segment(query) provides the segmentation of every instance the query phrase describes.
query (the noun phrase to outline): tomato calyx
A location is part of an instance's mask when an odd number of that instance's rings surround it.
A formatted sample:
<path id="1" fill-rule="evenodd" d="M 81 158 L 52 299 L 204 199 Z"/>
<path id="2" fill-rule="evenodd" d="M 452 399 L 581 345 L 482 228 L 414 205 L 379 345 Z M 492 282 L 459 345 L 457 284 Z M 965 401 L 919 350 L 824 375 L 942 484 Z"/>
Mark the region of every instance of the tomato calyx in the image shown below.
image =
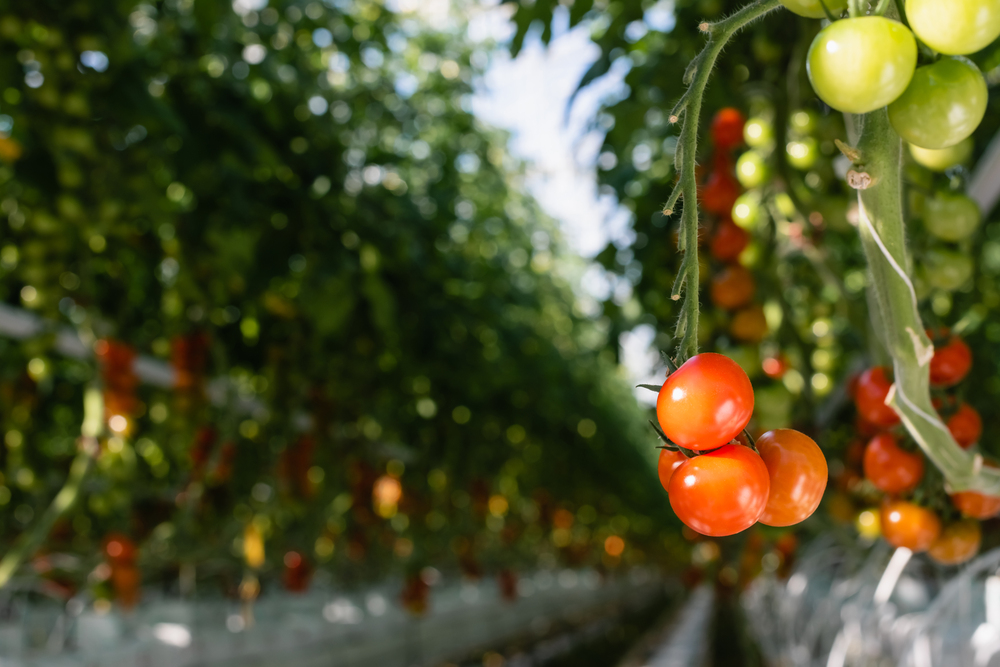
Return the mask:
<path id="1" fill-rule="evenodd" d="M 697 451 L 687 449 L 671 441 L 663 432 L 659 425 L 653 420 L 648 420 L 651 425 L 663 444 L 656 446 L 656 449 L 683 453 L 688 459 L 714 452 L 724 447 L 731 445 L 736 445 L 745 447 L 758 454 L 760 453 L 756 446 L 756 442 L 747 429 L 745 429 L 734 439 L 714 449 Z"/>

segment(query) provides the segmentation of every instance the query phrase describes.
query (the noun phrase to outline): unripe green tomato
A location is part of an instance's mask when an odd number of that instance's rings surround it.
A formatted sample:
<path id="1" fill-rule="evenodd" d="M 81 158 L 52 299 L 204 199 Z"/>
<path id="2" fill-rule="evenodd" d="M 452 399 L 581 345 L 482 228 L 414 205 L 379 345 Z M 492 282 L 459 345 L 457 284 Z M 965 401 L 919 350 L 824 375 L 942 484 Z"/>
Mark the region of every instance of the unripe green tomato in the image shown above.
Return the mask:
<path id="1" fill-rule="evenodd" d="M 910 144 L 910 152 L 915 161 L 922 166 L 935 172 L 943 172 L 950 168 L 966 163 L 971 156 L 975 145 L 971 138 L 967 139 L 953 146 L 941 149 L 926 149 Z"/>
<path id="2" fill-rule="evenodd" d="M 769 145 L 773 140 L 773 126 L 769 121 L 759 117 L 753 117 L 748 120 L 744 127 L 744 139 L 748 146 L 753 148 L 757 148 Z"/>
<path id="3" fill-rule="evenodd" d="M 811 137 L 806 137 L 801 140 L 792 141 L 787 144 L 786 151 L 789 164 L 795 168 L 804 171 L 809 169 L 815 164 L 818 154 L 818 148 L 816 140 Z"/>
<path id="4" fill-rule="evenodd" d="M 967 238 L 975 232 L 981 223 L 981 214 L 978 206 L 974 200 L 964 194 L 945 192 L 941 192 L 932 197 L 925 200 L 923 217 L 925 226 L 929 233 L 945 241 L 957 242 Z"/>
<path id="5" fill-rule="evenodd" d="M 913 34 L 901 23 L 877 16 L 865 16 L 836 21 L 822 30 L 811 43 L 807 58 L 807 69 L 810 81 L 817 95 L 832 108 L 845 113 L 867 113 L 885 106 L 900 96 L 909 84 L 916 66 L 917 48 Z"/>
<path id="6" fill-rule="evenodd" d="M 974 268 L 972 258 L 960 252 L 939 248 L 932 248 L 925 253 L 923 260 L 927 281 L 930 286 L 937 289 L 948 291 L 956 291 L 971 279 Z"/>
<path id="7" fill-rule="evenodd" d="M 794 13 L 809 18 L 826 18 L 822 3 L 818 0 L 781 0 L 781 4 Z M 827 8 L 834 17 L 838 16 L 847 6 L 847 0 L 826 0 L 825 4 Z"/>
<path id="8" fill-rule="evenodd" d="M 765 182 L 768 176 L 768 169 L 762 154 L 752 150 L 744 153 L 738 160 L 736 166 L 736 170 L 737 178 L 743 187 L 748 188 L 755 188 Z"/>
<path id="9" fill-rule="evenodd" d="M 950 55 L 962 55 L 978 52 L 991 43 L 1000 35 L 1000 4 L 994 0 L 906 0 L 905 11 L 910 27 L 920 40 L 938 52 Z"/>
<path id="10" fill-rule="evenodd" d="M 940 149 L 955 145 L 970 136 L 979 125 L 985 114 L 988 98 L 986 81 L 977 66 L 963 56 L 943 58 L 932 64 L 918 68 L 905 92 L 888 107 L 889 120 L 898 134 L 910 144 L 925 148 Z"/>
<path id="11" fill-rule="evenodd" d="M 743 229 L 749 230 L 754 227 L 758 219 L 761 200 L 758 193 L 752 191 L 742 194 L 736 201 L 733 207 L 731 216 L 734 222 Z"/>
<path id="12" fill-rule="evenodd" d="M 801 109 L 792 113 L 789 118 L 789 125 L 790 133 L 800 136 L 804 136 L 812 134 L 816 130 L 817 124 L 817 117 L 814 111 Z"/>

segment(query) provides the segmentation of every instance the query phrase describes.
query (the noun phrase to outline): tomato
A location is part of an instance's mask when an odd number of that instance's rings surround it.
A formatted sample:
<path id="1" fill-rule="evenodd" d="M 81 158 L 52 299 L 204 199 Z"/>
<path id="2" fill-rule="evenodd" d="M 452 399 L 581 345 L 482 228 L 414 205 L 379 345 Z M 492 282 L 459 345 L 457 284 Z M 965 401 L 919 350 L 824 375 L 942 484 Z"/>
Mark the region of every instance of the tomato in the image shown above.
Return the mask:
<path id="1" fill-rule="evenodd" d="M 960 446 L 967 449 L 980 440 L 983 429 L 982 420 L 977 410 L 966 403 L 962 403 L 958 410 L 948 419 L 947 426 L 953 437 Z"/>
<path id="2" fill-rule="evenodd" d="M 964 491 L 951 494 L 952 504 L 966 517 L 983 520 L 992 518 L 1000 515 L 1000 497 L 992 496 L 974 491 Z"/>
<path id="3" fill-rule="evenodd" d="M 816 140 L 811 137 L 806 137 L 802 139 L 789 142 L 786 147 L 787 158 L 790 165 L 796 169 L 804 171 L 810 169 L 815 163 L 818 156 L 818 146 Z"/>
<path id="4" fill-rule="evenodd" d="M 942 387 L 955 385 L 965 378 L 972 366 L 972 353 L 967 344 L 960 337 L 952 336 L 945 345 L 936 347 L 933 358 L 930 363 L 930 380 L 932 385 Z"/>
<path id="5" fill-rule="evenodd" d="M 941 523 L 936 514 L 928 509 L 906 501 L 892 501 L 883 505 L 880 514 L 882 534 L 887 543 L 895 547 L 904 547 L 916 552 L 926 551 L 941 534 Z"/>
<path id="6" fill-rule="evenodd" d="M 949 565 L 956 565 L 966 562 L 975 556 L 979 551 L 982 534 L 981 527 L 978 521 L 966 519 L 945 527 L 938 538 L 928 549 L 929 557 L 940 564 Z"/>
<path id="7" fill-rule="evenodd" d="M 980 225 L 982 217 L 977 203 L 965 194 L 946 192 L 940 192 L 925 201 L 924 208 L 924 224 L 929 233 L 945 241 L 956 242 L 966 239 L 974 233 Z"/>
<path id="8" fill-rule="evenodd" d="M 731 264 L 713 277 L 710 292 L 711 299 L 714 304 L 726 310 L 734 310 L 746 305 L 752 300 L 755 292 L 755 284 L 752 274 L 745 268 L 736 264 Z"/>
<path id="9" fill-rule="evenodd" d="M 765 374 L 769 377 L 776 380 L 780 380 L 790 367 L 788 362 L 784 355 L 780 354 L 767 358 L 762 361 L 762 368 Z"/>
<path id="10" fill-rule="evenodd" d="M 710 252 L 715 259 L 725 262 L 736 260 L 749 243 L 750 237 L 748 233 L 729 219 L 725 219 L 718 226 L 712 238 L 710 246 Z"/>
<path id="11" fill-rule="evenodd" d="M 136 557 L 136 549 L 135 545 L 129 537 L 119 533 L 111 533 L 104 539 L 104 552 L 112 563 L 133 563 Z"/>
<path id="12" fill-rule="evenodd" d="M 799 109 L 791 114 L 789 118 L 789 132 L 791 135 L 804 136 L 811 134 L 816 130 L 817 122 L 817 114 L 813 111 L 805 109 Z"/>
<path id="13" fill-rule="evenodd" d="M 742 145 L 745 120 L 743 114 L 735 108 L 727 107 L 718 111 L 713 118 L 711 128 L 711 133 L 716 146 L 721 150 L 729 150 Z"/>
<path id="14" fill-rule="evenodd" d="M 661 449 L 657 467 L 659 479 L 664 490 L 668 490 L 670 480 L 675 470 L 683 463 L 688 460 L 686 455 L 681 452 Z"/>
<path id="15" fill-rule="evenodd" d="M 763 307 L 759 305 L 753 305 L 736 312 L 730 324 L 729 331 L 733 338 L 739 341 L 758 343 L 768 335 L 768 326 Z"/>
<path id="16" fill-rule="evenodd" d="M 900 96 L 909 84 L 916 66 L 917 48 L 913 34 L 902 24 L 882 17 L 866 16 L 837 21 L 824 28 L 812 42 L 807 57 L 807 72 L 815 92 L 827 104 L 838 111 L 857 114 L 870 112 L 885 106 Z"/>
<path id="17" fill-rule="evenodd" d="M 958 290 L 972 278 L 974 268 L 972 259 L 964 253 L 940 248 L 931 248 L 924 253 L 923 258 L 924 267 L 928 284 L 937 289 L 948 291 Z"/>
<path id="18" fill-rule="evenodd" d="M 898 134 L 912 145 L 932 149 L 940 149 L 954 146 L 971 135 L 981 122 L 985 114 L 988 97 L 986 81 L 977 67 L 965 57 L 945 57 L 932 64 L 918 68 L 904 93 L 887 107 L 890 121 Z"/>
<path id="19" fill-rule="evenodd" d="M 756 224 L 760 209 L 760 195 L 756 192 L 751 191 L 744 194 L 737 198 L 732 208 L 731 213 L 732 220 L 739 226 L 744 229 L 750 229 Z"/>
<path id="20" fill-rule="evenodd" d="M 756 523 L 766 506 L 770 488 L 769 473 L 760 456 L 743 445 L 727 445 L 715 451 L 689 459 L 676 470 L 669 486 L 669 496 L 671 507 L 684 524 L 696 532 L 709 536 L 726 536 L 741 532 Z"/>
<path id="21" fill-rule="evenodd" d="M 772 123 L 764 118 L 755 117 L 746 122 L 744 129 L 744 139 L 747 145 L 753 148 L 759 148 L 769 146 L 773 141 L 774 136 Z"/>
<path id="22" fill-rule="evenodd" d="M 924 465 L 923 456 L 916 452 L 907 452 L 899 447 L 895 436 L 889 433 L 883 433 L 875 436 L 869 443 L 864 453 L 863 466 L 865 477 L 877 488 L 885 493 L 900 494 L 913 490 L 924 477 Z"/>
<path id="23" fill-rule="evenodd" d="M 826 18 L 826 14 L 820 0 L 781 0 L 781 4 L 794 13 L 809 18 Z M 847 8 L 847 0 L 825 0 L 826 7 L 835 18 Z"/>
<path id="24" fill-rule="evenodd" d="M 828 482 L 828 467 L 822 452 L 816 443 L 806 435 L 794 430 L 781 429 L 767 432 L 757 440 L 756 446 L 768 471 L 770 479 L 770 492 L 765 509 L 759 520 L 763 524 L 776 527 L 790 526 L 802 522 L 814 513 L 821 501 Z"/>
<path id="25" fill-rule="evenodd" d="M 765 182 L 768 177 L 769 172 L 763 156 L 757 151 L 752 150 L 744 153 L 738 160 L 736 166 L 736 173 L 740 184 L 747 188 L 753 188 L 758 186 Z"/>
<path id="26" fill-rule="evenodd" d="M 718 215 L 728 215 L 741 192 L 741 188 L 732 173 L 733 166 L 730 157 L 725 153 L 718 153 L 714 156 L 712 170 L 707 180 L 699 190 L 699 198 L 705 210 Z"/>
<path id="27" fill-rule="evenodd" d="M 886 369 L 882 367 L 876 367 L 866 371 L 859 377 L 855 391 L 855 402 L 859 415 L 867 422 L 879 427 L 890 427 L 899 423 L 900 419 L 894 410 L 885 403 L 891 384 L 886 376 Z"/>
<path id="28" fill-rule="evenodd" d="M 729 443 L 745 428 L 753 413 L 754 401 L 753 388 L 747 375 L 735 362 L 721 354 L 704 353 L 691 358 L 667 378 L 659 393 L 656 408 L 658 421 L 664 434 L 673 442 L 689 450 L 711 450 Z"/>
<path id="29" fill-rule="evenodd" d="M 914 161 L 928 169 L 938 172 L 943 172 L 953 167 L 966 163 L 971 156 L 974 148 L 973 139 L 969 138 L 956 145 L 942 149 L 926 149 L 911 145 L 909 149 Z"/>
<path id="30" fill-rule="evenodd" d="M 907 0 L 905 6 L 906 16 L 912 30 L 921 41 L 940 53 L 952 55 L 970 54 L 979 51 L 994 41 L 1000 34 L 1000 5 L 994 0 Z"/>

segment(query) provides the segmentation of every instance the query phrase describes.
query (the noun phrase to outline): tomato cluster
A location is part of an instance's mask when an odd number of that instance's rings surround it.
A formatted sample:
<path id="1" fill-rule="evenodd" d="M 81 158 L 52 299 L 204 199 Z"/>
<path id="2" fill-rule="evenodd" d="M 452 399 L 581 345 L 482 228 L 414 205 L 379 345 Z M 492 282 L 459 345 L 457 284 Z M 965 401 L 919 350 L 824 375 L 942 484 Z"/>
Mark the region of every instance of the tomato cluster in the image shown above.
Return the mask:
<path id="1" fill-rule="evenodd" d="M 933 0 L 907 0 L 905 9 L 909 26 L 881 16 L 854 16 L 833 22 L 821 30 L 812 43 L 807 56 L 808 76 L 817 95 L 832 108 L 846 113 L 865 114 L 887 106 L 890 121 L 899 135 L 909 143 L 922 149 L 939 150 L 955 146 L 969 137 L 984 118 L 988 96 L 986 80 L 975 64 L 962 56 L 980 50 L 1000 35 L 1000 7 L 984 0 L 966 0 L 956 3 Z M 917 38 L 943 55 L 939 59 L 918 67 Z M 802 0 L 787 0 L 783 3 L 795 12 L 808 16 L 817 16 L 815 3 Z"/>
<path id="2" fill-rule="evenodd" d="M 780 429 L 766 433 L 754 445 L 744 433 L 753 413 L 754 401 L 753 388 L 745 372 L 726 356 L 705 352 L 692 358 L 668 376 L 658 395 L 657 416 L 663 436 L 678 449 L 664 449 L 660 455 L 658 470 L 661 483 L 668 492 L 672 508 L 685 525 L 702 535 L 723 536 L 738 533 L 760 521 L 766 525 L 782 527 L 797 524 L 812 515 L 821 501 L 827 482 L 827 465 L 821 450 L 813 440 L 798 431 Z M 690 459 L 682 449 L 693 453 Z"/>

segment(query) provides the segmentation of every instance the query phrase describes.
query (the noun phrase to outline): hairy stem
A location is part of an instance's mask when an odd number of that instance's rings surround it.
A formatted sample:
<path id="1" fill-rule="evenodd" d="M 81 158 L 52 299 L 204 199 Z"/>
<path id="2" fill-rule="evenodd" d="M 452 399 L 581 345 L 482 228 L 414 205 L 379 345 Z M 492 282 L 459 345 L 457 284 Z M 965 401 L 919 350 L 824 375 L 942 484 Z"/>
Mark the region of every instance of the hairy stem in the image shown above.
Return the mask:
<path id="1" fill-rule="evenodd" d="M 680 175 L 678 190 L 684 201 L 679 240 L 679 247 L 685 254 L 672 294 L 672 300 L 679 300 L 683 291 L 683 303 L 675 334 L 680 340 L 677 350 L 678 361 L 682 362 L 698 353 L 699 289 L 697 178 L 696 174 L 697 142 L 703 96 L 717 58 L 729 40 L 744 27 L 780 6 L 779 0 L 758 0 L 720 22 L 702 24 L 699 28 L 710 36 L 704 50 L 695 58 L 690 76 L 690 86 L 675 111 L 679 115 L 683 113 L 682 127 L 677 150 Z M 672 209 L 677 198 L 673 195 L 666 209 Z"/>

